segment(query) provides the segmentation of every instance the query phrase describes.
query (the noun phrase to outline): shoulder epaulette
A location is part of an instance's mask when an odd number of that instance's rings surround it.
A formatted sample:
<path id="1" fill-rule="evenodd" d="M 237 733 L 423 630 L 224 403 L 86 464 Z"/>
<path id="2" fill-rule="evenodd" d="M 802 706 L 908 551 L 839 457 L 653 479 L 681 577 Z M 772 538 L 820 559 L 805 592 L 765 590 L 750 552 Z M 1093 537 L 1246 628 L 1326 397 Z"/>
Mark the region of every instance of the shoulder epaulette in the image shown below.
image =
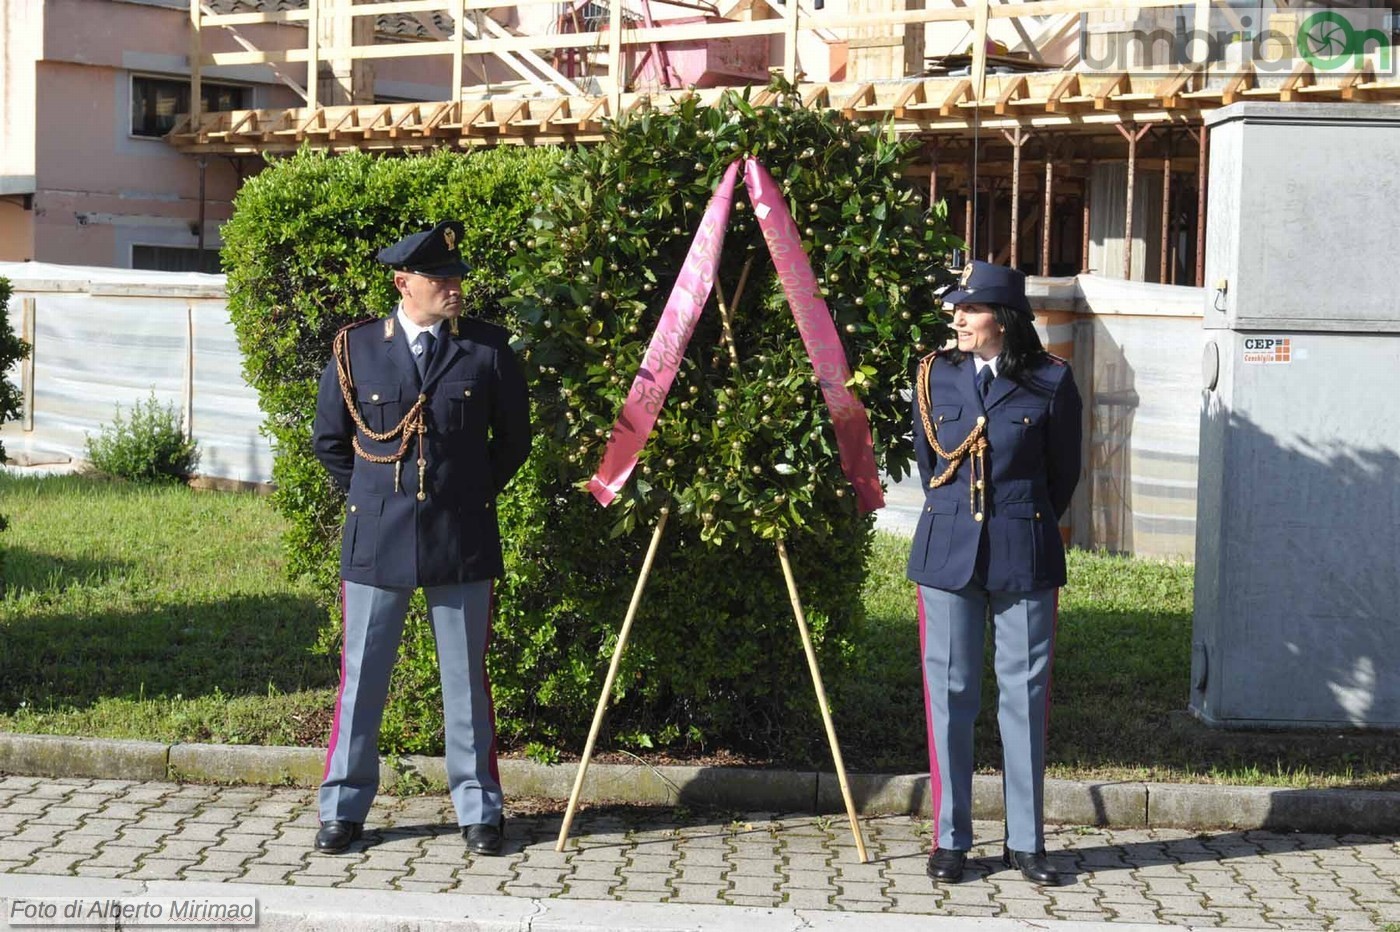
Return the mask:
<path id="1" fill-rule="evenodd" d="M 1068 365 L 1069 361 L 1062 357 L 1056 355 L 1047 351 L 1045 355 L 1050 363 L 1062 366 Z"/>
<path id="2" fill-rule="evenodd" d="M 367 318 L 349 323 L 341 327 L 337 331 L 337 337 L 339 335 L 372 323 L 383 320 L 394 320 L 391 316 L 390 318 Z"/>

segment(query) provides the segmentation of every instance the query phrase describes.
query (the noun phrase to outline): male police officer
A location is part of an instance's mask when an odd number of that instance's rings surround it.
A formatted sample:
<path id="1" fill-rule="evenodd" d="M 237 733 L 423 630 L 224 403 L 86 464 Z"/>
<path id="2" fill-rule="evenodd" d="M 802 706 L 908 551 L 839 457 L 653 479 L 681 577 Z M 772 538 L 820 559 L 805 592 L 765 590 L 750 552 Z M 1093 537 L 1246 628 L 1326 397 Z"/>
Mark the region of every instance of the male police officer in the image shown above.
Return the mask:
<path id="1" fill-rule="evenodd" d="M 457 251 L 463 224 L 448 220 L 380 251 L 378 261 L 392 267 L 401 302 L 391 316 L 346 327 L 336 335 L 332 359 L 321 378 L 313 434 L 314 452 L 347 496 L 341 555 L 343 638 L 342 677 L 319 802 L 321 827 L 315 838 L 316 851 L 340 853 L 359 837 L 378 786 L 378 738 L 390 676 L 411 592 L 423 588 L 437 647 L 445 715 L 446 763 L 450 795 L 469 851 L 478 854 L 499 854 L 504 830 L 503 799 L 496 765 L 494 719 L 486 670 L 493 578 L 504 570 L 493 500 L 526 460 L 531 440 L 526 386 L 504 329 L 475 319 L 461 319 L 461 277 L 468 269 Z"/>

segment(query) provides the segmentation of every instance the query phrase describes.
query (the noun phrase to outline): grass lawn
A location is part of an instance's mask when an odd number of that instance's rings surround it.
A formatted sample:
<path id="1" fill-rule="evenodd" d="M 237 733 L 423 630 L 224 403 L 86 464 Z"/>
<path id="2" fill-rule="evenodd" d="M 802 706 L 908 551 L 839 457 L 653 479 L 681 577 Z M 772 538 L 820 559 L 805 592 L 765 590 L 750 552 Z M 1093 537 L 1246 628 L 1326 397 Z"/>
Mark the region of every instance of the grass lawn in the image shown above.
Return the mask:
<path id="1" fill-rule="evenodd" d="M 0 730 L 171 741 L 321 745 L 327 736 L 337 664 L 314 650 L 321 615 L 309 584 L 284 580 L 279 565 L 281 522 L 264 499 L 251 495 L 194 492 L 182 487 L 151 489 L 81 477 L 32 479 L 0 474 L 0 510 L 12 523 L 1 538 L 7 585 L 0 606 Z M 1048 753 L 1050 775 L 1062 778 L 1184 780 L 1303 786 L 1400 787 L 1400 741 L 1384 736 L 1222 735 L 1183 723 L 1189 671 L 1192 571 L 1190 565 L 1072 552 L 1069 585 L 1062 593 Z M 852 770 L 916 771 L 927 766 L 913 589 L 903 576 L 905 540 L 879 535 L 865 595 L 867 614 L 854 675 L 828 685 L 847 763 Z M 979 769 L 997 770 L 994 678 L 987 668 L 978 744 Z"/>

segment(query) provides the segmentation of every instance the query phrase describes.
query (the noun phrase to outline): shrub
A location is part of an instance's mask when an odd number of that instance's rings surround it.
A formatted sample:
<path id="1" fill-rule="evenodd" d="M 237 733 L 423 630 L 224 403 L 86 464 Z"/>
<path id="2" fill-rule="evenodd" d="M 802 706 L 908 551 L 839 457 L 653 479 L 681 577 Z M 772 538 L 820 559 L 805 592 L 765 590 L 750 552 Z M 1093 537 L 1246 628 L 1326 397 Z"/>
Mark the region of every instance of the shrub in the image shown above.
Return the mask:
<path id="1" fill-rule="evenodd" d="M 759 107 L 732 93 L 710 107 L 693 98 L 613 127 L 603 144 L 573 152 L 562 165 L 513 264 L 513 308 L 531 339 L 527 360 L 542 432 L 532 464 L 547 494 L 548 523 L 513 528 L 521 567 L 549 567 L 536 584 L 525 569 L 509 581 L 517 607 L 540 620 L 517 650 L 533 658 L 536 677 L 511 703 L 530 702 L 536 738 L 563 726 L 569 739 L 581 732 L 613 643 L 650 530 L 663 506 L 673 513 L 643 602 L 609 721 L 618 739 L 644 746 L 701 740 L 797 760 L 827 760 L 810 681 L 772 540 L 785 538 L 834 703 L 859 660 L 860 594 L 872 537 L 872 518 L 858 514 L 839 460 L 830 418 L 741 181 L 717 273 L 722 292 L 732 300 L 748 265 L 747 285 L 732 314 L 737 363 L 731 360 L 714 300 L 703 313 L 634 475 L 606 512 L 578 491 L 597 465 L 714 187 L 734 158 L 755 155 L 781 185 L 828 304 L 870 421 L 877 462 L 898 478 L 913 458 L 904 390 L 916 359 L 948 334 L 932 293 L 952 277 L 941 264 L 953 240 L 941 204 L 928 211 L 904 176 L 917 144 L 875 134 L 829 110 L 806 108 L 791 88 L 775 85 L 773 103 Z M 550 578 L 569 580 L 564 593 L 549 590 Z"/>
<path id="2" fill-rule="evenodd" d="M 22 400 L 19 388 L 4 377 L 13 365 L 28 357 L 30 347 L 16 335 L 9 321 L 8 306 L 12 290 L 8 280 L 0 277 L 0 425 L 19 416 Z M 4 550 L 0 547 L 0 592 L 4 587 Z M 8 526 L 6 519 L 0 514 L 0 533 Z M 0 443 L 0 464 L 5 461 L 3 443 Z"/>
<path id="3" fill-rule="evenodd" d="M 124 419 L 119 405 L 112 421 L 96 437 L 89 435 L 86 442 L 87 458 L 95 470 L 110 476 L 140 483 L 174 482 L 188 479 L 198 464 L 199 453 L 196 441 L 185 437 L 182 417 L 175 407 L 159 405 L 153 391 L 146 402 L 138 402 L 131 408 L 129 419 Z"/>

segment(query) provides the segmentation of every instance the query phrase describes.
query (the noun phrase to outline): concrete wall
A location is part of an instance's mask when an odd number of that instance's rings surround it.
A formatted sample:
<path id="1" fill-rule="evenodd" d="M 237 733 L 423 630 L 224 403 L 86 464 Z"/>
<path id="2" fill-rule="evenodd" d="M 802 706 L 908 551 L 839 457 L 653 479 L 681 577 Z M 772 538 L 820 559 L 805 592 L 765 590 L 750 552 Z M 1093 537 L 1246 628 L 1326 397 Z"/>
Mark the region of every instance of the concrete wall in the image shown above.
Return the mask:
<path id="1" fill-rule="evenodd" d="M 242 360 L 225 305 L 223 276 L 162 273 L 0 262 L 0 274 L 15 286 L 8 313 L 15 331 L 33 333 L 33 360 L 7 376 L 21 386 L 24 366 L 33 366 L 33 392 L 24 396 L 25 411 L 32 412 L 32 429 L 26 429 L 27 419 L 6 423 L 0 431 L 8 457 L 20 465 L 67 465 L 83 461 L 86 439 L 111 422 L 118 406 L 126 408 L 151 397 L 182 412 L 201 450 L 200 475 L 258 484 L 270 480 L 272 459 L 269 443 L 259 432 L 262 419 L 255 392 L 242 380 Z"/>

